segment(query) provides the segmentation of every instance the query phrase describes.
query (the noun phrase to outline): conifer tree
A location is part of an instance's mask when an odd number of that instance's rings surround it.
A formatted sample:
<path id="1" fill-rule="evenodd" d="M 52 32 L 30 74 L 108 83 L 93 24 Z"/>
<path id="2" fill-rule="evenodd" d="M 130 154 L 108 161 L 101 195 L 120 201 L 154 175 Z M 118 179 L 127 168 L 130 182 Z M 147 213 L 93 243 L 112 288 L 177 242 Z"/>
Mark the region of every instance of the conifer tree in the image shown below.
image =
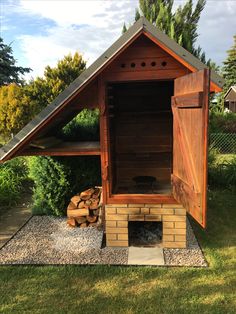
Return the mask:
<path id="1" fill-rule="evenodd" d="M 135 21 L 142 15 L 146 17 L 150 22 L 156 26 L 179 44 L 197 57 L 203 62 L 206 63 L 205 54 L 200 47 L 195 48 L 195 44 L 198 36 L 197 28 L 201 13 L 205 6 L 206 0 L 198 0 L 194 9 L 193 4 L 193 0 L 187 0 L 183 6 L 179 5 L 177 9 L 173 13 L 173 8 L 174 0 L 139 0 L 139 9 L 136 9 L 135 16 Z"/>
<path id="2" fill-rule="evenodd" d="M 16 66 L 16 61 L 13 55 L 12 47 L 9 45 L 4 44 L 3 40 L 0 36 L 0 86 L 5 85 L 12 83 L 22 84 L 23 82 L 22 78 L 20 76 L 30 72 L 32 70 L 29 68 L 18 66 Z"/>
<path id="3" fill-rule="evenodd" d="M 227 91 L 231 86 L 236 85 L 236 36 L 235 34 L 233 38 L 234 40 L 233 46 L 227 51 L 227 53 L 228 55 L 226 60 L 222 63 L 224 63 L 223 70 L 223 75 L 225 79 L 225 90 Z"/>

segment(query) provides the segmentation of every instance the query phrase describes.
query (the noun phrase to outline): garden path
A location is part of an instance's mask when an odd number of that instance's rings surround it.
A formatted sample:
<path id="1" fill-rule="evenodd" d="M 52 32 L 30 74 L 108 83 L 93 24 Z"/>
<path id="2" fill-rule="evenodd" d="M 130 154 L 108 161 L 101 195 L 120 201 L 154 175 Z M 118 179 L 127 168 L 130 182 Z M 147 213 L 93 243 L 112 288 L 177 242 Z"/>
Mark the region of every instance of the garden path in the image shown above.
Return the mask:
<path id="1" fill-rule="evenodd" d="M 9 209 L 4 213 L 1 214 L 0 219 L 0 249 L 12 238 L 19 229 L 21 229 L 30 218 L 32 216 L 30 207 L 25 205 L 26 206 L 16 206 Z"/>

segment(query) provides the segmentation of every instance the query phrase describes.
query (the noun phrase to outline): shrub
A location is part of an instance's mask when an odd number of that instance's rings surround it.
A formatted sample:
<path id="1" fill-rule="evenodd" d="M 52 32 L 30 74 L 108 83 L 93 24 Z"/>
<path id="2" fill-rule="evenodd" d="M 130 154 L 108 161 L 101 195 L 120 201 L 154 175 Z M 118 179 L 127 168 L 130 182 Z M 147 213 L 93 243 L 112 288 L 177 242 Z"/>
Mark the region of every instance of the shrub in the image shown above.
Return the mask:
<path id="1" fill-rule="evenodd" d="M 33 210 L 34 214 L 50 214 L 59 216 L 66 214 L 66 208 L 71 196 L 76 193 L 91 186 L 101 184 L 100 165 L 100 158 L 96 156 L 82 156 L 80 157 L 32 157 L 30 164 L 30 174 L 35 182 L 35 186 L 33 198 L 34 203 Z M 84 109 L 71 121 L 58 132 L 57 135 L 66 141 L 95 141 L 99 140 L 99 109 L 92 110 Z"/>
<path id="2" fill-rule="evenodd" d="M 236 188 L 236 156 L 233 157 L 227 160 L 221 159 L 217 156 L 217 150 L 211 148 L 209 152 L 208 159 L 208 180 L 210 187 L 225 188 L 229 190 L 235 190 Z"/>
<path id="3" fill-rule="evenodd" d="M 98 141 L 99 139 L 99 111 L 98 109 L 92 110 L 87 109 L 83 109 L 80 113 L 65 126 L 62 129 L 59 133 L 58 136 L 65 140 L 72 141 Z"/>
<path id="4" fill-rule="evenodd" d="M 19 157 L 12 160 L 6 162 L 0 165 L 0 204 L 3 206 L 10 206 L 16 204 L 20 199 L 24 181 L 27 179 L 28 173 L 28 168 L 26 159 L 22 157 Z"/>
<path id="5" fill-rule="evenodd" d="M 209 127 L 210 133 L 236 133 L 236 114 L 231 112 L 219 113 L 215 113 L 211 112 L 210 115 Z"/>
<path id="6" fill-rule="evenodd" d="M 67 178 L 67 174 L 69 173 L 69 169 L 64 165 L 55 157 L 32 157 L 29 164 L 30 168 L 30 177 L 34 180 L 35 184 L 33 198 L 33 214 L 50 214 L 58 216 L 65 214 L 65 202 L 69 194 L 70 187 L 69 182 Z"/>
<path id="7" fill-rule="evenodd" d="M 100 159 L 96 156 L 83 156 L 81 157 L 32 157 L 30 164 L 30 176 L 35 181 L 35 185 L 33 199 L 34 203 L 33 208 L 33 214 L 49 214 L 59 216 L 65 215 L 67 205 L 72 195 L 91 186 L 100 184 Z"/>

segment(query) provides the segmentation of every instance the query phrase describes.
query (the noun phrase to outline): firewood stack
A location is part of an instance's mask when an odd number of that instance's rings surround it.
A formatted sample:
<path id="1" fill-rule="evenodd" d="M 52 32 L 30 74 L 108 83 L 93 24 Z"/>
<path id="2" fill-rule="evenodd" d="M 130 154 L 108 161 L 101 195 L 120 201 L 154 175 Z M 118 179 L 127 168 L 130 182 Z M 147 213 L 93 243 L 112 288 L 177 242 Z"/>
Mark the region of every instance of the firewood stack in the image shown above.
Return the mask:
<path id="1" fill-rule="evenodd" d="M 74 227 L 78 226 L 82 228 L 90 226 L 97 226 L 102 222 L 100 221 L 101 215 L 101 209 L 102 205 L 101 198 L 102 200 L 101 194 L 102 190 L 101 187 L 94 187 L 96 188 L 91 188 L 80 193 L 72 197 L 70 202 L 67 208 L 67 217 L 68 215 L 67 223 L 69 226 Z"/>

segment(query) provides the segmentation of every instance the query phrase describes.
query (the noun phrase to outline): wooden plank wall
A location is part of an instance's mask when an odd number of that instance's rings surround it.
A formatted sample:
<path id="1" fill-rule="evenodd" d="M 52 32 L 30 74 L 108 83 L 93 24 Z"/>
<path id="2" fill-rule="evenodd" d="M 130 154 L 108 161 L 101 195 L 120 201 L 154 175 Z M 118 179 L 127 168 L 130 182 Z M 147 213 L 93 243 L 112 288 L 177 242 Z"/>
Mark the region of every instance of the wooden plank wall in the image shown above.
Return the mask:
<path id="1" fill-rule="evenodd" d="M 133 43 L 104 71 L 103 76 L 106 81 L 114 81 L 137 80 L 167 79 L 173 79 L 180 76 L 190 73 L 190 71 L 179 62 L 155 44 L 149 39 L 144 35 L 142 35 Z"/>
<path id="2" fill-rule="evenodd" d="M 170 108 L 170 101 L 173 90 L 173 86 L 172 82 L 151 82 L 147 83 L 113 84 L 109 97 L 109 106 L 111 146 L 111 158 L 113 177 L 114 185 L 123 183 L 131 184 L 134 176 L 155 176 L 158 181 L 163 182 L 170 182 L 172 158 L 172 114 Z"/>

